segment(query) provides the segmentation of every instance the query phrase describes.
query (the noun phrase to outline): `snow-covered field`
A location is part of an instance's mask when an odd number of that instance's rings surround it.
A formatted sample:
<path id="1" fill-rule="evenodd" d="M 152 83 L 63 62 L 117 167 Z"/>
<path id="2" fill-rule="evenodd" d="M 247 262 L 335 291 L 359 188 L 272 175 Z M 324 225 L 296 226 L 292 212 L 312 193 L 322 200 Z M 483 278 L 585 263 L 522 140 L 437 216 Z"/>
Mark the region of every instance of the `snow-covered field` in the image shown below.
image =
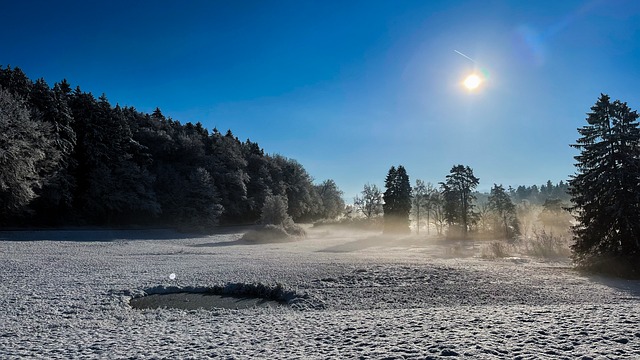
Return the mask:
<path id="1" fill-rule="evenodd" d="M 547 262 L 524 257 L 498 260 L 452 256 L 447 247 L 416 239 L 386 239 L 372 233 L 356 235 L 321 229 L 311 230 L 308 240 L 292 243 L 247 245 L 237 240 L 242 234 L 230 233 L 205 237 L 174 236 L 165 232 L 0 232 L 0 358 L 109 358 L 194 358 L 342 358 L 401 359 L 405 358 L 552 359 L 577 359 L 640 358 L 640 282 L 583 276 L 572 271 L 568 261 Z M 156 286 L 215 286 L 231 283 L 283 284 L 284 288 L 308 295 L 308 304 L 295 308 L 258 308 L 239 310 L 132 310 L 128 296 Z"/>

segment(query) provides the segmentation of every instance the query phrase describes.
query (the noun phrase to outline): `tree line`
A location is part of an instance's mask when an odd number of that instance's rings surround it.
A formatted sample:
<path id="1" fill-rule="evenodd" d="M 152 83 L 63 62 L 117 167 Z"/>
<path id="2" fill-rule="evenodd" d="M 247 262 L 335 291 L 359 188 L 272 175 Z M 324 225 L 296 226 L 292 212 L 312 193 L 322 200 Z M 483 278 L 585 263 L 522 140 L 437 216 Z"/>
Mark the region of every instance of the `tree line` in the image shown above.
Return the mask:
<path id="1" fill-rule="evenodd" d="M 347 218 L 359 216 L 371 222 L 381 221 L 385 232 L 409 232 L 412 224 L 417 234 L 424 230 L 429 236 L 431 229 L 435 230 L 435 235 L 456 238 L 466 238 L 473 232 L 473 237 L 500 238 L 514 240 L 520 235 L 528 236 L 534 223 L 555 232 L 565 232 L 569 230 L 571 216 L 566 209 L 570 204 L 567 184 L 562 181 L 554 185 L 550 180 L 540 186 L 519 186 L 515 189 L 510 186 L 505 189 L 503 185 L 494 184 L 489 193 L 482 193 L 477 191 L 480 179 L 475 176 L 471 167 L 463 165 L 454 165 L 444 180 L 436 185 L 419 179 L 415 179 L 415 185 L 411 186 L 405 167 L 391 167 L 386 177 L 384 191 L 374 184 L 365 184 L 360 194 L 354 198 L 354 204 L 347 207 Z"/>
<path id="2" fill-rule="evenodd" d="M 98 98 L 63 80 L 50 87 L 42 78 L 33 82 L 18 68 L 0 67 L 0 226 L 118 225 L 155 225 L 206 228 L 219 224 L 253 223 L 259 220 L 267 196 L 280 196 L 286 199 L 290 217 L 299 222 L 342 215 L 344 204 L 341 191 L 332 179 L 317 184 L 300 163 L 284 156 L 267 154 L 256 142 L 239 140 L 230 129 L 224 134 L 215 129 L 210 132 L 199 123 L 182 123 L 164 115 L 159 108 L 150 114 L 141 112 L 132 107 L 112 106 L 104 94 Z"/>

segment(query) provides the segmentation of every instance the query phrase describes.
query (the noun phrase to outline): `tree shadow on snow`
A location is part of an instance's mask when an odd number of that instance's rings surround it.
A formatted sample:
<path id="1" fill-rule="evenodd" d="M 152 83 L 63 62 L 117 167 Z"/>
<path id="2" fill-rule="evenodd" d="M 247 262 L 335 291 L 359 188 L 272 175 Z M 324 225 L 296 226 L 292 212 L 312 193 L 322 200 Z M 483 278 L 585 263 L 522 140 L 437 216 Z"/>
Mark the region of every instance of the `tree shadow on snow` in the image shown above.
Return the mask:
<path id="1" fill-rule="evenodd" d="M 360 239 L 343 244 L 333 246 L 317 251 L 319 252 L 340 253 L 344 253 L 358 251 L 374 247 L 407 247 L 405 248 L 427 245 L 428 241 L 422 238 L 411 237 L 411 236 L 400 237 L 388 235 L 379 235 Z"/>
<path id="2" fill-rule="evenodd" d="M 60 241 L 83 242 L 107 242 L 119 240 L 160 240 L 185 239 L 197 237 L 196 235 L 190 234 L 180 233 L 174 230 L 166 229 L 51 229 L 39 230 L 22 230 L 0 231 L 0 241 Z"/>
<path id="3" fill-rule="evenodd" d="M 189 246 L 198 248 L 205 247 L 218 247 L 241 246 L 259 245 L 274 244 L 283 244 L 295 242 L 295 240 L 289 239 L 276 240 L 264 241 L 255 241 L 245 240 L 241 238 L 235 240 L 229 241 L 223 241 L 204 243 L 194 244 Z"/>
<path id="4" fill-rule="evenodd" d="M 640 299 L 640 280 L 633 280 L 621 278 L 612 277 L 603 275 L 594 275 L 592 274 L 587 276 L 589 280 L 602 285 L 609 287 L 627 294 L 631 297 L 635 299 Z"/>
<path id="5" fill-rule="evenodd" d="M 220 241 L 216 242 L 202 243 L 190 245 L 192 247 L 198 248 L 207 247 L 224 247 L 242 245 L 257 245 L 257 243 L 255 243 L 249 242 L 240 238 L 239 239 L 231 241 Z"/>

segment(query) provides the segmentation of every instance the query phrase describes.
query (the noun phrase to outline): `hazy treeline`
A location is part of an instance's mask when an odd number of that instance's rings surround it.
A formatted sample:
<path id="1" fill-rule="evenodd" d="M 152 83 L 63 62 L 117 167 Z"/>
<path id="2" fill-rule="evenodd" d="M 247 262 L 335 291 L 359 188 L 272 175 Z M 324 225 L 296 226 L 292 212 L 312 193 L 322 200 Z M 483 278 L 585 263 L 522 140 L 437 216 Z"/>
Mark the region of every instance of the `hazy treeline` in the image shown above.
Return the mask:
<path id="1" fill-rule="evenodd" d="M 332 179 L 316 184 L 301 164 L 283 156 L 266 154 L 258 144 L 249 140 L 242 142 L 230 130 L 223 134 L 216 129 L 210 132 L 200 124 L 182 123 L 164 116 L 158 108 L 152 114 L 142 113 L 131 107 L 112 106 L 104 94 L 99 99 L 64 80 L 51 87 L 42 79 L 33 82 L 18 68 L 0 67 L 0 223 L 5 226 L 58 225 L 163 225 L 207 228 L 218 223 L 251 223 L 258 220 L 267 195 L 282 196 L 287 199 L 289 215 L 296 221 L 335 217 L 343 212 L 342 193 Z"/>
<path id="2" fill-rule="evenodd" d="M 399 186 L 397 181 L 391 181 L 396 173 L 396 168 L 392 166 L 385 182 L 385 192 L 373 184 L 365 184 L 361 194 L 355 197 L 353 205 L 346 206 L 346 221 L 357 221 L 358 217 L 370 224 L 378 223 L 387 229 L 388 215 L 386 194 L 398 194 L 409 206 L 402 216 L 406 225 L 410 224 L 417 233 L 445 235 L 455 238 L 473 237 L 514 239 L 518 236 L 531 236 L 533 231 L 542 230 L 565 235 L 570 229 L 572 215 L 565 209 L 571 205 L 568 184 L 562 181 L 556 184 L 549 181 L 541 185 L 509 187 L 506 189 L 501 185 L 494 184 L 489 193 L 475 191 L 481 180 L 475 176 L 469 166 L 455 165 L 442 183 L 434 184 L 417 179 L 413 187 L 398 193 L 397 189 L 408 185 Z M 403 166 L 399 166 L 402 170 L 403 182 L 408 184 L 408 176 Z M 398 219 L 393 220 L 398 224 Z"/>
<path id="3" fill-rule="evenodd" d="M 528 201 L 533 204 L 543 204 L 546 200 L 553 199 L 559 199 L 563 201 L 569 202 L 571 198 L 569 192 L 569 184 L 561 181 L 557 184 L 553 184 L 550 179 L 546 183 L 539 186 L 535 185 L 529 186 L 517 186 L 516 188 L 510 187 L 508 189 L 510 195 L 513 200 L 517 202 L 520 202 L 524 200 Z"/>

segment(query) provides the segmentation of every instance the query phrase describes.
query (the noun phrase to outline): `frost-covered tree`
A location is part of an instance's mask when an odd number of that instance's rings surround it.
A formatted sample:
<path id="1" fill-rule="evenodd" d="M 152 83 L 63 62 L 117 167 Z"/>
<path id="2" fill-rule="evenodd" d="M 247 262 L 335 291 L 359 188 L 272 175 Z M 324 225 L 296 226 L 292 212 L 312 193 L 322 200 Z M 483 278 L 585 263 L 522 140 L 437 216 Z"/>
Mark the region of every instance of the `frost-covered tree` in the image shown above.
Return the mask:
<path id="1" fill-rule="evenodd" d="M 413 194 L 412 199 L 412 212 L 416 221 L 416 230 L 419 235 L 422 222 L 422 218 L 426 218 L 427 230 L 427 234 L 429 234 L 431 215 L 433 210 L 434 202 L 433 196 L 435 189 L 431 183 L 426 183 L 418 178 L 415 185 L 412 190 Z"/>
<path id="2" fill-rule="evenodd" d="M 36 197 L 36 190 L 42 187 L 46 180 L 46 176 L 57 160 L 57 153 L 51 149 L 50 132 L 50 125 L 32 120 L 24 100 L 12 94 L 0 86 L 0 215 L 7 216 L 21 209 Z"/>
<path id="3" fill-rule="evenodd" d="M 246 173 L 247 162 L 242 153 L 240 141 L 236 138 L 230 130 L 224 135 L 216 131 L 207 139 L 204 129 L 196 124 L 191 129 L 187 128 L 187 132 L 193 133 L 195 136 L 202 137 L 207 140 L 206 152 L 207 150 L 206 166 L 207 170 L 211 173 L 222 200 L 222 204 L 225 209 L 225 216 L 228 220 L 241 217 L 243 212 L 247 211 L 247 185 L 249 178 Z"/>
<path id="4" fill-rule="evenodd" d="M 316 192 L 312 182 L 312 178 L 300 163 L 295 160 L 279 155 L 275 155 L 270 158 L 270 172 L 272 183 L 272 190 L 274 195 L 286 195 L 288 202 L 288 211 L 292 218 L 296 221 L 307 219 L 318 211 L 320 200 Z"/>
<path id="5" fill-rule="evenodd" d="M 248 181 L 246 185 L 247 192 L 246 199 L 246 208 L 243 215 L 247 221 L 254 221 L 260 218 L 261 207 L 265 199 L 271 192 L 269 185 L 272 181 L 269 171 L 269 164 L 268 160 L 265 156 L 263 149 L 256 143 L 246 140 L 242 145 L 242 149 L 243 155 L 246 160 L 246 172 L 248 177 Z"/>
<path id="6" fill-rule="evenodd" d="M 470 226 L 474 217 L 474 212 L 473 212 L 475 197 L 473 193 L 479 183 L 479 179 L 473 175 L 473 170 L 468 166 L 456 165 L 451 168 L 450 174 L 446 176 L 446 181 L 441 183 L 444 202 L 444 210 L 447 221 L 450 225 L 459 225 L 462 231 L 463 238 L 466 238 Z"/>
<path id="7" fill-rule="evenodd" d="M 338 187 L 334 180 L 329 179 L 314 187 L 321 201 L 321 205 L 319 210 L 318 217 L 328 219 L 333 219 L 343 214 L 345 206 L 344 200 L 342 198 L 343 192 Z"/>
<path id="8" fill-rule="evenodd" d="M 168 191 L 161 191 L 159 199 L 164 206 L 163 216 L 162 220 L 167 224 L 171 224 L 183 228 L 205 230 L 218 224 L 223 208 L 220 204 L 220 200 L 213 179 L 206 169 L 201 167 L 191 170 L 188 174 L 184 175 L 172 167 L 164 167 L 159 180 L 163 186 L 160 188 Z"/>
<path id="9" fill-rule="evenodd" d="M 97 101 L 91 93 L 84 93 L 78 88 L 74 93 L 72 104 L 78 130 L 78 145 L 76 150 L 79 161 L 76 176 L 78 183 L 76 200 L 78 208 L 83 212 L 85 218 L 95 223 L 123 223 L 142 217 L 146 218 L 156 216 L 160 211 L 152 185 L 154 179 L 148 170 L 149 158 L 144 147 L 133 139 L 131 129 L 122 110 L 118 105 L 114 109 L 103 94 Z"/>
<path id="10" fill-rule="evenodd" d="M 488 199 L 488 204 L 490 208 L 495 214 L 497 218 L 500 222 L 504 237 L 507 239 L 512 239 L 519 235 L 519 227 L 516 215 L 516 207 L 502 185 L 493 184 L 494 185 L 490 192 Z"/>
<path id="11" fill-rule="evenodd" d="M 220 217 L 224 209 L 220 202 L 213 179 L 206 169 L 202 168 L 196 168 L 190 175 L 186 184 L 182 208 L 182 223 L 201 228 L 210 228 L 218 223 Z"/>
<path id="12" fill-rule="evenodd" d="M 410 184 L 409 177 L 404 167 L 401 165 L 396 169 L 393 165 L 390 169 L 386 178 L 385 183 L 386 190 L 383 195 L 384 228 L 384 232 L 399 233 L 410 232 L 409 223 L 409 216 L 411 209 L 411 195 L 412 189 Z"/>
<path id="13" fill-rule="evenodd" d="M 0 64 L 0 85 L 10 92 L 16 97 L 25 101 L 29 99 L 33 84 L 33 83 L 19 67 L 14 67 L 8 66 L 4 69 Z"/>
<path id="14" fill-rule="evenodd" d="M 45 81 L 41 79 L 35 82 L 30 93 L 30 100 L 32 117 L 49 125 L 51 129 L 49 137 L 51 144 L 51 150 L 61 155 L 51 176 L 39 192 L 39 196 L 32 206 L 42 222 L 53 224 L 59 223 L 70 217 L 73 211 L 73 203 L 76 184 L 74 174 L 77 163 L 74 154 L 76 143 L 76 134 L 73 128 L 73 118 L 71 110 L 68 105 L 68 95 L 61 84 L 55 84 L 53 89 L 49 88 Z"/>
<path id="15" fill-rule="evenodd" d="M 422 218 L 424 214 L 424 202 L 426 195 L 426 187 L 424 182 L 420 179 L 416 179 L 415 185 L 412 190 L 413 194 L 411 201 L 412 209 L 411 211 L 415 219 L 416 225 L 416 231 L 418 235 L 420 233 L 420 229 L 422 225 Z M 429 222 L 427 219 L 427 230 Z"/>
<path id="16" fill-rule="evenodd" d="M 380 189 L 374 184 L 365 184 L 362 192 L 360 197 L 356 196 L 354 200 L 354 208 L 361 213 L 368 219 L 372 219 L 378 217 L 382 212 L 382 193 Z"/>
<path id="17" fill-rule="evenodd" d="M 437 235 L 440 236 L 443 234 L 444 229 L 447 222 L 445 207 L 444 195 L 438 189 L 434 189 L 434 190 L 431 196 L 432 206 L 432 222 L 436 228 Z"/>
<path id="18" fill-rule="evenodd" d="M 285 195 L 268 195 L 265 199 L 262 209 L 261 216 L 261 222 L 266 225 L 270 224 L 275 225 L 284 225 L 289 217 L 288 212 L 288 201 Z"/>
<path id="19" fill-rule="evenodd" d="M 595 258 L 612 258 L 627 259 L 638 271 L 640 256 L 640 193 L 638 189 L 640 182 L 640 130 L 638 126 L 638 114 L 623 103 L 618 100 L 611 102 L 609 96 L 602 94 L 586 118 L 587 124 L 578 130 L 581 137 L 571 146 L 579 150 L 580 154 L 575 156 L 577 172 L 569 181 L 573 205 L 571 209 L 579 223 L 572 228 L 575 242 L 572 247 L 574 260 L 583 265 L 587 265 Z"/>

